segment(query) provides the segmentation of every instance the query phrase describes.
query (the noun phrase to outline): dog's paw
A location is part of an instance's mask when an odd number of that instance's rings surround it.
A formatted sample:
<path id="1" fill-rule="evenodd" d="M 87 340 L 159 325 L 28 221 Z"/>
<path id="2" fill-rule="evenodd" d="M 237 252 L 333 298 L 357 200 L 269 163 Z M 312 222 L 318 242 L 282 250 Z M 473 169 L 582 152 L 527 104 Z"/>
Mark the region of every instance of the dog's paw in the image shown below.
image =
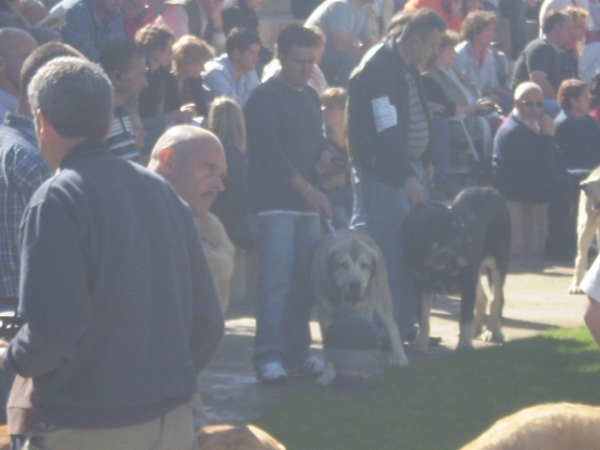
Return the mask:
<path id="1" fill-rule="evenodd" d="M 325 371 L 315 382 L 318 384 L 324 386 L 329 386 L 333 381 L 336 375 L 335 372 L 330 373 L 330 372 Z"/>
<path id="2" fill-rule="evenodd" d="M 409 363 L 407 358 L 405 354 L 401 355 L 398 355 L 393 353 L 389 355 L 388 361 L 389 365 L 394 366 L 408 366 Z"/>
<path id="3" fill-rule="evenodd" d="M 482 339 L 487 342 L 498 343 L 503 343 L 504 341 L 504 336 L 502 332 L 501 331 L 495 332 L 494 332 L 490 330 L 486 330 L 482 335 Z"/>
<path id="4" fill-rule="evenodd" d="M 576 295 L 583 295 L 584 293 L 580 286 L 578 284 L 574 284 L 570 286 L 569 290 L 569 294 Z"/>

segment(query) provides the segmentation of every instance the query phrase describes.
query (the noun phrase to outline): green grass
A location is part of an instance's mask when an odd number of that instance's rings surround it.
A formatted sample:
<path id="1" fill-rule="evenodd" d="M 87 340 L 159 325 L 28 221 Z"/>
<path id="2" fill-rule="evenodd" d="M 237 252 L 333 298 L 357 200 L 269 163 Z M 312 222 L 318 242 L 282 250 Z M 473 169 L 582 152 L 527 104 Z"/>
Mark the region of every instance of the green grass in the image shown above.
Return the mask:
<path id="1" fill-rule="evenodd" d="M 563 401 L 600 404 L 600 354 L 586 328 L 571 329 L 553 329 L 538 337 L 513 341 L 501 346 L 440 358 L 430 358 L 406 368 L 391 370 L 373 380 L 373 389 L 367 393 L 341 393 L 316 386 L 307 392 L 266 413 L 257 423 L 283 442 L 288 450 L 419 450 L 455 450 L 474 438 L 498 419 L 524 407 L 546 402 Z"/>

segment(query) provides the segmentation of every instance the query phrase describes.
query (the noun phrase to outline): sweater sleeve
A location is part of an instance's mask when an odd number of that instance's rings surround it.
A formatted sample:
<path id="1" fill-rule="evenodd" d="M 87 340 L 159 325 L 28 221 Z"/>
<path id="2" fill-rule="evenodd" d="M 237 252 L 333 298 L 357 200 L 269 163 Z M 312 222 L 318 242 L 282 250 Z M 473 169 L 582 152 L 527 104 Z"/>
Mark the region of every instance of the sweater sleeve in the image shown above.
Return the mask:
<path id="1" fill-rule="evenodd" d="M 21 279 L 19 312 L 27 321 L 12 341 L 4 355 L 4 364 L 7 369 L 26 377 L 38 377 L 51 371 L 74 356 L 78 342 L 90 325 L 92 317 L 91 299 L 88 287 L 89 279 L 87 271 L 86 253 L 82 228 L 85 229 L 83 213 L 67 206 L 60 200 L 60 196 L 49 193 L 46 198 L 39 202 L 41 195 L 35 196 L 25 213 L 22 225 L 21 242 Z"/>

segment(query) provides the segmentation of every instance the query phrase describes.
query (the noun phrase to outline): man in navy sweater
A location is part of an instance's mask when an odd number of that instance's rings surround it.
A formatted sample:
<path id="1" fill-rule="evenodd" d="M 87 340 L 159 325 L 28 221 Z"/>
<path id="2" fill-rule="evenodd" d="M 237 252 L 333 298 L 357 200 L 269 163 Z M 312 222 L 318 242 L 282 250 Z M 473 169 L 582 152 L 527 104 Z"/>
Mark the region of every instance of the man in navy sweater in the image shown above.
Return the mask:
<path id="1" fill-rule="evenodd" d="M 537 204 L 548 203 L 549 232 L 546 244 L 545 257 L 552 260 L 572 260 L 574 249 L 573 195 L 574 182 L 566 169 L 563 155 L 556 145 L 554 139 L 554 121 L 548 116 L 543 114 L 543 96 L 541 88 L 533 82 L 524 82 L 515 89 L 515 106 L 512 113 L 499 129 L 495 137 L 492 170 L 492 185 L 509 201 Z"/>
<path id="2" fill-rule="evenodd" d="M 103 140 L 110 128 L 114 103 L 109 80 L 97 65 L 72 57 L 60 57 L 45 65 L 32 79 L 28 91 L 41 153 L 52 170 L 59 171 L 36 191 L 24 213 L 21 231 L 21 279 L 18 310 L 26 322 L 0 358 L 4 368 L 33 379 L 32 403 L 41 414 L 41 423 L 28 433 L 25 449 L 97 449 L 102 448 L 197 449 L 191 401 L 196 388 L 196 376 L 214 355 L 225 327 L 211 273 L 200 243 L 189 207 L 178 197 L 167 181 L 135 164 L 111 155 Z"/>
<path id="3" fill-rule="evenodd" d="M 280 73 L 255 89 L 244 109 L 247 124 L 249 168 L 249 201 L 254 223 L 259 261 L 259 272 L 257 292 L 256 331 L 253 362 L 260 380 L 266 382 L 280 382 L 287 379 L 289 370 L 308 375 L 319 375 L 324 369 L 323 362 L 309 355 L 310 339 L 309 322 L 312 304 L 309 276 L 312 256 L 320 237 L 319 215 L 331 217 L 331 205 L 327 196 L 313 185 L 317 180 L 316 165 L 322 152 L 327 148 L 323 130 L 323 123 L 318 94 L 307 83 L 313 71 L 318 38 L 312 30 L 291 24 L 279 34 L 278 53 L 282 68 Z"/>

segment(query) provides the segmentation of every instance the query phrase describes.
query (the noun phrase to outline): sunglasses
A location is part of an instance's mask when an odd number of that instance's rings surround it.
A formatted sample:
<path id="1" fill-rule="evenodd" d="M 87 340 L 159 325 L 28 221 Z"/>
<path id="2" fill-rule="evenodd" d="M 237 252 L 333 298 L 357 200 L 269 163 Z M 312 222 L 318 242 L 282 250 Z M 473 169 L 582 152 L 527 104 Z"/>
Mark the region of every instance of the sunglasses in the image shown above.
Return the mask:
<path id="1" fill-rule="evenodd" d="M 521 103 L 528 107 L 534 107 L 534 106 L 541 109 L 542 108 L 543 108 L 544 104 L 545 103 L 541 102 L 523 101 L 521 101 Z"/>

